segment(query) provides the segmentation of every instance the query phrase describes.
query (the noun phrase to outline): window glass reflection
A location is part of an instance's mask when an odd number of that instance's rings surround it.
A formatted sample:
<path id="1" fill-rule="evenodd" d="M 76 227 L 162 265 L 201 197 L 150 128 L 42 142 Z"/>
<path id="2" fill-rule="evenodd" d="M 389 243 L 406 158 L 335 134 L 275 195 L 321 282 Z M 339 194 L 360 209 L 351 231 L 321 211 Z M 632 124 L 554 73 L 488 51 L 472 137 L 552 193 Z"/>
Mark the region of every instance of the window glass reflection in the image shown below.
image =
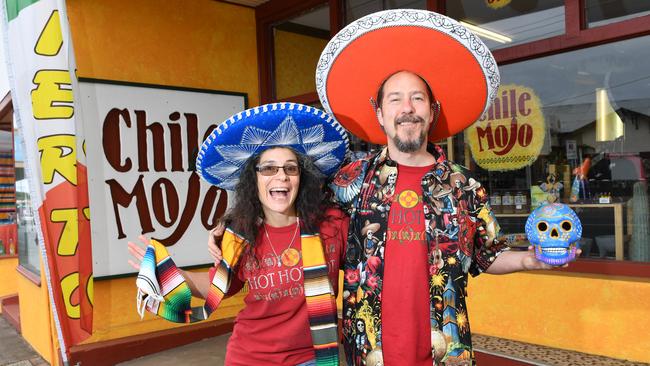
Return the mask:
<path id="1" fill-rule="evenodd" d="M 595 27 L 636 17 L 650 14 L 650 1 L 626 0 L 585 0 L 585 12 L 589 28 Z"/>
<path id="2" fill-rule="evenodd" d="M 642 260 L 635 251 L 639 247 L 650 250 L 650 239 L 647 227 L 650 222 L 647 213 L 647 180 L 650 175 L 650 69 L 646 66 L 650 53 L 650 36 L 638 38 L 522 62 L 500 67 L 502 83 L 498 98 L 483 121 L 471 126 L 465 136 L 471 151 L 466 157 L 465 164 L 473 164 L 494 197 L 495 206 L 505 231 L 518 232 L 527 213 L 542 201 L 553 199 L 573 205 L 583 221 L 585 244 L 584 256 L 620 259 Z M 524 196 L 524 207 L 517 207 L 516 195 Z M 491 149 L 503 154 L 482 158 Z M 503 160 L 492 167 L 489 163 L 495 156 Z M 528 158 L 533 161 L 517 166 L 517 162 Z M 526 146 L 514 154 L 519 145 Z M 519 129 L 513 134 L 513 124 Z M 480 132 L 471 136 L 472 130 Z"/>
<path id="3" fill-rule="evenodd" d="M 14 130 L 14 137 L 15 164 L 16 190 L 16 212 L 17 240 L 19 260 L 19 264 L 23 267 L 40 276 L 40 253 L 34 212 L 32 208 L 28 178 L 25 169 L 25 156 L 22 138 L 18 130 Z"/>
<path id="4" fill-rule="evenodd" d="M 547 0 L 543 1 L 533 0 L 489 0 L 485 1 L 465 0 L 446 1 L 447 15 L 463 23 L 482 39 L 490 49 L 504 48 L 519 44 L 563 34 L 565 30 L 565 13 L 563 0 Z"/>
<path id="5" fill-rule="evenodd" d="M 379 11 L 391 9 L 426 9 L 426 0 L 347 0 L 345 3 L 345 19 L 347 24 L 366 15 Z"/>
<path id="6" fill-rule="evenodd" d="M 13 135 L 11 129 L 11 123 L 3 120 L 0 123 L 0 256 L 17 255 L 15 215 L 15 178 L 13 172 Z"/>

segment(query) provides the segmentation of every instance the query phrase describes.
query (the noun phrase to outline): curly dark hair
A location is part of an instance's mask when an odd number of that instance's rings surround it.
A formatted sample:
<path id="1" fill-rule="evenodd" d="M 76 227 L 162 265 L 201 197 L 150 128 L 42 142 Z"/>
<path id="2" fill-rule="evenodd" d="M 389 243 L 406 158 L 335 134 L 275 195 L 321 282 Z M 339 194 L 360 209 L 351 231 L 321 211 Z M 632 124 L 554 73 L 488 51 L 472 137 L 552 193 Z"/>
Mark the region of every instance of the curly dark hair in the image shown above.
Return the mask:
<path id="1" fill-rule="evenodd" d="M 227 226 L 247 240 L 250 245 L 246 249 L 247 253 L 254 254 L 255 241 L 259 231 L 261 222 L 264 218 L 264 214 L 258 194 L 256 166 L 259 164 L 261 153 L 248 159 L 240 175 L 239 181 L 235 188 L 235 202 L 223 219 Z M 308 232 L 317 232 L 324 215 L 325 195 L 323 190 L 324 176 L 316 167 L 310 158 L 288 147 L 278 146 L 264 151 L 279 148 L 285 148 L 295 153 L 300 169 L 300 183 L 295 203 L 296 213 L 300 219 L 301 226 Z"/>

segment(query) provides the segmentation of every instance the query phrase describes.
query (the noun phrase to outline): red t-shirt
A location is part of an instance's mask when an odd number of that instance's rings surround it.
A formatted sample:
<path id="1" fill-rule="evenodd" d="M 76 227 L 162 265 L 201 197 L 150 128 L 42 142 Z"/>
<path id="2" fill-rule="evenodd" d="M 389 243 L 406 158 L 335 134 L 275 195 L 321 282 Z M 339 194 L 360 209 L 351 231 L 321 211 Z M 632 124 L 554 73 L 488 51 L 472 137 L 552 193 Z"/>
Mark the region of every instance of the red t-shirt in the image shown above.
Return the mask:
<path id="1" fill-rule="evenodd" d="M 287 227 L 276 228 L 265 225 L 275 251 L 282 259 L 278 261 L 261 228 L 257 241 L 256 260 L 252 258 L 243 258 L 231 289 L 241 288 L 244 282 L 248 283 L 249 291 L 244 300 L 245 306 L 236 317 L 232 335 L 228 343 L 225 364 L 233 366 L 268 365 L 283 365 L 292 366 L 315 358 L 304 293 L 302 257 L 299 231 L 292 246 L 301 255 L 295 256 L 281 254 L 288 248 L 296 228 L 295 224 Z M 329 276 L 336 294 L 338 289 L 338 277 L 341 258 L 347 238 L 347 231 L 349 220 L 341 211 L 331 209 L 326 212 L 329 218 L 320 225 L 320 236 L 325 249 L 325 254 L 329 269 Z"/>
<path id="2" fill-rule="evenodd" d="M 399 165 L 394 200 L 391 205 L 387 233 L 382 295 L 382 349 L 385 365 L 423 365 L 432 366 L 429 282 L 427 246 L 423 208 L 421 179 L 432 167 L 413 167 Z"/>

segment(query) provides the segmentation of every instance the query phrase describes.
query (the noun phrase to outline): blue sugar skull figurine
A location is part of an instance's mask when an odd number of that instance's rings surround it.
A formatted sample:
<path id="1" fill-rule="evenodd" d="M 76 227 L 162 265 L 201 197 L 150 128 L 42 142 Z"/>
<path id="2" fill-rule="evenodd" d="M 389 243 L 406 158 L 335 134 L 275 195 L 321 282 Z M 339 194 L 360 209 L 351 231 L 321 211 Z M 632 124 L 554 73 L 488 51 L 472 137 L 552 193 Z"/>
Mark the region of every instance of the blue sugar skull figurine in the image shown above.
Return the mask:
<path id="1" fill-rule="evenodd" d="M 578 242 L 582 234 L 582 226 L 580 221 L 574 211 L 565 204 L 555 203 L 551 203 L 542 206 L 534 210 L 529 216 L 527 220 L 525 230 L 529 241 L 534 247 L 535 255 L 537 259 L 550 265 L 557 266 L 563 265 L 575 259 L 576 251 L 578 248 Z"/>

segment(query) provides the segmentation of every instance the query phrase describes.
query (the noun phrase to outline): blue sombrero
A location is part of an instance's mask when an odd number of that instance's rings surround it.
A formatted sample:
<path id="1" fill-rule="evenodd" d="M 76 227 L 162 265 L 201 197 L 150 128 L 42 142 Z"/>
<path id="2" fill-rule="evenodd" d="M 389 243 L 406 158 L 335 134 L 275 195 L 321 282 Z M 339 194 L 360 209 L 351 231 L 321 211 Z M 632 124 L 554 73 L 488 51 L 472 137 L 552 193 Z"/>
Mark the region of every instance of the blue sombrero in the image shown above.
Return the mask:
<path id="1" fill-rule="evenodd" d="M 210 135 L 203 143 L 197 157 L 196 168 L 200 176 L 208 182 L 227 190 L 233 190 L 239 179 L 240 172 L 247 160 L 269 148 L 280 146 L 288 147 L 311 158 L 318 169 L 324 174 L 328 176 L 336 172 L 348 151 L 348 138 L 345 129 L 330 115 L 316 108 L 296 103 L 274 103 L 260 106 L 237 113 L 216 127 Z"/>

